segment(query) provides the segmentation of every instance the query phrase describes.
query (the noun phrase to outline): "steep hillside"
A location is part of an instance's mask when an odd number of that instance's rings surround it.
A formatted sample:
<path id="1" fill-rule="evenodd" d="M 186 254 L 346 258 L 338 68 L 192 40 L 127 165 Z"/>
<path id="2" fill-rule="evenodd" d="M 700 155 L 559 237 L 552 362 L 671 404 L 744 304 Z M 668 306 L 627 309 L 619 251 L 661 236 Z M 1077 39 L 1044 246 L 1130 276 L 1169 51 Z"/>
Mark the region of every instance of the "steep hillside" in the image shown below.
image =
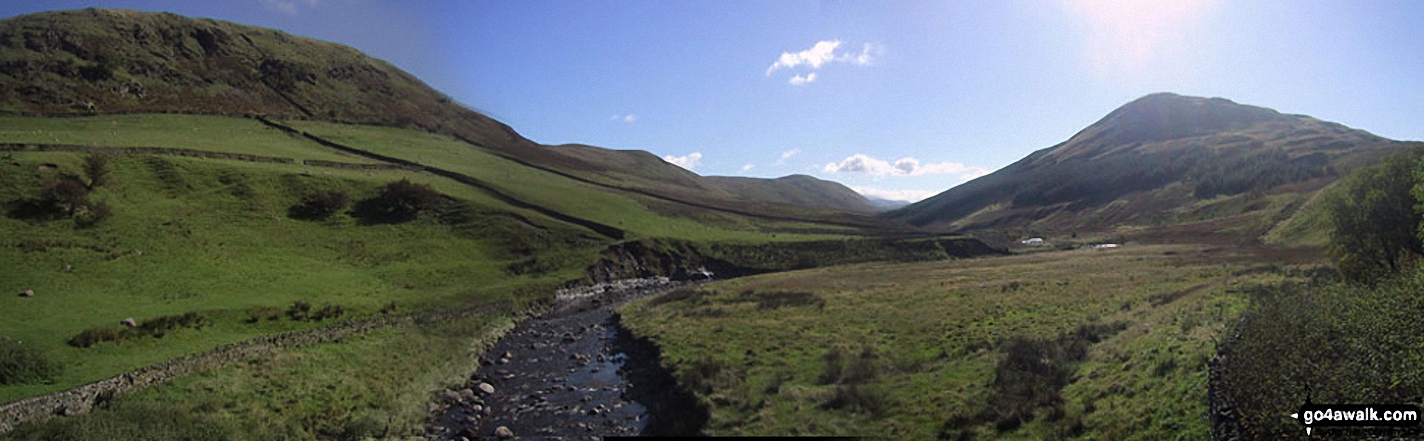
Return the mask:
<path id="1" fill-rule="evenodd" d="M 1359 130 L 1305 116 L 1284 114 L 1266 108 L 1243 105 L 1221 98 L 1201 98 L 1159 93 L 1131 101 L 1059 145 L 1040 150 L 1009 166 L 902 209 L 887 213 L 887 217 L 923 226 L 969 230 L 997 229 L 1054 232 L 1111 230 L 1121 226 L 1158 226 L 1210 222 L 1209 231 L 1258 236 L 1288 217 L 1320 189 L 1359 165 L 1370 163 L 1406 143 L 1393 141 Z"/>
<path id="2" fill-rule="evenodd" d="M 696 203 L 712 209 L 762 212 L 782 218 L 828 219 L 777 204 L 747 206 L 699 176 L 640 151 L 620 151 L 580 145 L 543 146 L 524 138 L 506 125 L 464 107 L 402 70 L 346 46 L 287 34 L 281 31 L 208 19 L 194 19 L 173 14 L 91 8 L 82 10 L 39 13 L 0 20 L 0 111 L 23 114 L 61 115 L 158 112 L 264 116 L 289 120 L 312 120 L 409 128 L 445 134 L 525 166 L 563 174 L 617 190 L 625 190 Z M 867 226 L 878 223 L 865 217 L 856 221 Z"/>
<path id="3" fill-rule="evenodd" d="M 841 184 L 804 175 L 791 175 L 774 179 L 722 176 L 709 176 L 704 178 L 737 197 L 749 200 L 816 208 L 864 213 L 871 213 L 877 211 L 868 199 Z"/>

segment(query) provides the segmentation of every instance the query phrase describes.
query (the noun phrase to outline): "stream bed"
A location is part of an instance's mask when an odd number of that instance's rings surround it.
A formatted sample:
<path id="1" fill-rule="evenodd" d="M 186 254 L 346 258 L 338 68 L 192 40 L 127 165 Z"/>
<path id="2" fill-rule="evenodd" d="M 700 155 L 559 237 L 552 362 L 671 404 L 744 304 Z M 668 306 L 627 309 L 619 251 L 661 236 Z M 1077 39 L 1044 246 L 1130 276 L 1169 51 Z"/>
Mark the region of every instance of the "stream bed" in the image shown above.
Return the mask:
<path id="1" fill-rule="evenodd" d="M 524 320 L 481 357 L 481 368 L 464 383 L 442 393 L 441 405 L 426 428 L 427 439 L 450 440 L 489 438 L 578 438 L 647 435 L 697 435 L 708 418 L 706 409 L 699 405 L 694 396 L 678 387 L 672 376 L 660 364 L 658 347 L 647 340 L 635 338 L 620 326 L 615 308 L 627 301 L 676 289 L 692 284 L 659 278 L 623 280 L 561 292 L 555 305 L 545 316 Z"/>

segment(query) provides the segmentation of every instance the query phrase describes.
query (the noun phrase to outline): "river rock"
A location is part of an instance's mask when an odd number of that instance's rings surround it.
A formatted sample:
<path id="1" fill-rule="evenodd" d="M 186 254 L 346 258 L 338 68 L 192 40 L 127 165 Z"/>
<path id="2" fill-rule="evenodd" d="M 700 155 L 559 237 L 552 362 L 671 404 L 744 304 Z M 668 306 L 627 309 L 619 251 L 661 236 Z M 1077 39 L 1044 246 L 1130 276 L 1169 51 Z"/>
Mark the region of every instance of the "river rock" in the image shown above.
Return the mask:
<path id="1" fill-rule="evenodd" d="M 502 439 L 509 439 L 514 437 L 514 433 L 508 427 L 504 426 L 500 426 L 495 429 L 495 436 L 496 436 Z"/>
<path id="2" fill-rule="evenodd" d="M 468 404 L 472 403 L 476 401 L 476 397 L 474 393 L 471 389 L 466 388 L 459 391 L 458 394 L 458 398 L 461 403 Z"/>
<path id="3" fill-rule="evenodd" d="M 483 382 L 478 385 L 478 389 L 482 392 L 486 394 L 492 394 L 496 391 L 494 387 L 488 383 L 483 383 Z"/>

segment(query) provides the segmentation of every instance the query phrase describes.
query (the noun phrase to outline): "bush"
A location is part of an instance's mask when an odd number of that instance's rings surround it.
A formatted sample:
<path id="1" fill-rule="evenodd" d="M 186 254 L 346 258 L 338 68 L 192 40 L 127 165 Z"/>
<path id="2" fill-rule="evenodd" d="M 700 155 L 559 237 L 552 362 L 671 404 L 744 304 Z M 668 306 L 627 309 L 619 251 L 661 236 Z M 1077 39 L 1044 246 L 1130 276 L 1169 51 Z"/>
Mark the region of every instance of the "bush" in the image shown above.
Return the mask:
<path id="1" fill-rule="evenodd" d="M 122 339 L 122 332 L 118 329 L 111 327 L 97 327 L 85 329 L 67 341 L 69 345 L 81 348 L 88 348 L 103 342 L 116 342 Z"/>
<path id="2" fill-rule="evenodd" d="M 24 384 L 50 381 L 62 372 L 62 365 L 49 359 L 41 352 L 19 342 L 6 339 L 0 342 L 0 385 Z"/>
<path id="3" fill-rule="evenodd" d="M 139 332 L 146 333 L 156 338 L 160 338 L 164 336 L 167 331 L 183 328 L 200 328 L 209 323 L 207 318 L 195 312 L 189 312 L 181 315 L 170 315 L 162 316 L 147 320 L 142 323 L 136 328 Z"/>
<path id="4" fill-rule="evenodd" d="M 91 227 L 99 225 L 112 217 L 112 210 L 106 202 L 102 201 L 96 201 L 82 205 L 74 215 L 76 225 L 83 227 Z"/>
<path id="5" fill-rule="evenodd" d="M 88 188 L 91 190 L 107 183 L 111 170 L 109 164 L 109 156 L 101 153 L 91 153 L 84 158 L 83 171 L 85 175 L 89 180 Z"/>
<path id="6" fill-rule="evenodd" d="M 826 409 L 847 410 L 877 415 L 882 412 L 885 400 L 884 396 L 876 390 L 856 385 L 840 385 L 835 387 L 833 395 L 821 404 L 821 408 Z"/>
<path id="7" fill-rule="evenodd" d="M 77 180 L 72 178 L 49 181 L 41 192 L 40 201 L 45 204 L 61 209 L 67 214 L 73 215 L 76 209 L 87 204 L 88 188 Z"/>
<path id="8" fill-rule="evenodd" d="M 278 308 L 270 307 L 258 307 L 247 310 L 249 316 L 246 322 L 249 323 L 257 323 L 264 320 L 269 321 L 274 321 L 280 319 L 282 312 Z"/>
<path id="9" fill-rule="evenodd" d="M 311 310 L 311 304 L 300 300 L 293 303 L 293 305 L 285 312 L 292 320 L 299 321 L 306 320 L 308 317 Z"/>
<path id="10" fill-rule="evenodd" d="M 421 212 L 433 207 L 440 201 L 441 195 L 428 184 L 416 184 L 406 179 L 387 184 L 378 198 L 385 210 L 390 214 L 406 216 L 415 216 Z"/>
<path id="11" fill-rule="evenodd" d="M 1415 192 L 1424 192 L 1416 188 L 1415 170 L 1424 154 L 1424 147 L 1389 156 L 1382 163 L 1357 170 L 1341 182 L 1325 199 L 1331 230 L 1330 249 L 1337 259 L 1340 272 L 1347 278 L 1357 281 L 1371 281 L 1387 274 L 1398 272 L 1403 263 L 1424 253 L 1417 231 L 1421 224 L 1421 217 L 1415 209 L 1419 202 Z"/>
<path id="12" fill-rule="evenodd" d="M 294 218 L 311 219 L 325 219 L 347 207 L 350 202 L 350 198 L 346 193 L 339 191 L 330 191 L 305 195 L 300 202 L 289 210 L 289 214 Z"/>
<path id="13" fill-rule="evenodd" d="M 309 319 L 315 321 L 321 321 L 330 318 L 338 318 L 344 314 L 344 308 L 339 305 L 327 305 L 310 315 Z"/>

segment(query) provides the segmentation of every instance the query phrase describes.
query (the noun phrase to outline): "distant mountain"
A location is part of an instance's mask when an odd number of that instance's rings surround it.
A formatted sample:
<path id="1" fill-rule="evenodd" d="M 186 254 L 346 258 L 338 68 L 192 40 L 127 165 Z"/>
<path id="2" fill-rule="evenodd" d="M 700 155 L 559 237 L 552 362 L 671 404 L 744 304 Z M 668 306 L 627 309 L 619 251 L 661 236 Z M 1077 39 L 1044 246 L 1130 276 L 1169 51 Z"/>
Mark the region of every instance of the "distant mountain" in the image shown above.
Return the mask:
<path id="1" fill-rule="evenodd" d="M 1238 104 L 1222 98 L 1198 98 L 1160 92 L 1132 101 L 1059 144 L 1036 152 L 1004 168 L 884 216 L 917 225 L 966 230 L 1103 231 L 1126 225 L 1160 226 L 1215 221 L 1204 229 L 1261 235 L 1292 214 L 1311 196 L 1355 167 L 1372 162 L 1408 143 L 1393 141 L 1359 130 L 1305 116 L 1284 114 L 1265 108 Z"/>
<path id="2" fill-rule="evenodd" d="M 905 207 L 911 204 L 911 202 L 899 200 L 892 200 L 869 196 L 865 197 L 875 209 L 880 212 L 889 211 Z"/>
<path id="3" fill-rule="evenodd" d="M 767 188 L 779 188 L 765 197 L 737 198 L 716 184 L 643 151 L 613 150 L 583 145 L 544 146 L 524 138 L 509 126 L 465 107 L 394 66 L 346 46 L 288 34 L 280 31 L 216 20 L 188 18 L 176 14 L 90 8 L 79 10 L 36 13 L 0 20 L 0 112 L 49 115 L 161 112 L 264 116 L 279 119 L 308 119 L 354 124 L 394 126 L 448 134 L 520 164 L 570 177 L 608 189 L 697 205 L 702 208 L 737 213 L 751 213 L 786 219 L 832 219 L 836 222 L 885 227 L 891 223 L 866 216 L 846 216 L 836 205 L 867 213 L 859 200 L 831 203 L 824 192 L 790 190 L 796 185 L 767 183 Z"/>
<path id="4" fill-rule="evenodd" d="M 875 205 L 865 197 L 841 184 L 804 175 L 791 175 L 774 179 L 720 176 L 710 176 L 703 178 L 735 196 L 747 200 L 862 213 L 872 213 L 878 211 Z"/>

